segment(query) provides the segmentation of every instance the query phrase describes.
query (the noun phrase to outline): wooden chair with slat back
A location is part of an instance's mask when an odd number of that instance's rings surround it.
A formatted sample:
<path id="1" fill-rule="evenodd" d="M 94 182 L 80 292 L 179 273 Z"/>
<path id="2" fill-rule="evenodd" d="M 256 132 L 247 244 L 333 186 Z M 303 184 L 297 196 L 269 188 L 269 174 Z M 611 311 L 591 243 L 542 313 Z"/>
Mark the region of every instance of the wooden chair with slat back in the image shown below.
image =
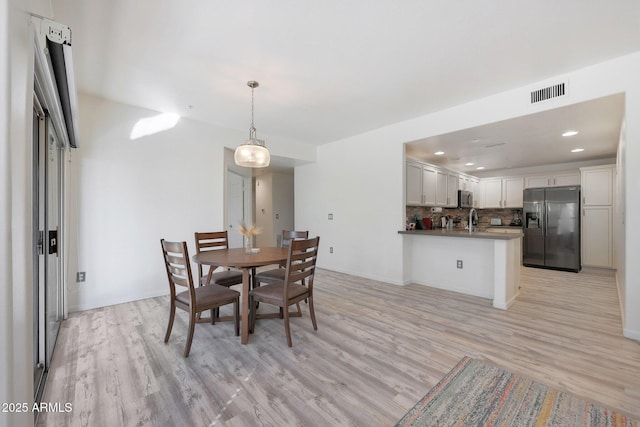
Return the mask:
<path id="1" fill-rule="evenodd" d="M 272 283 L 282 281 L 284 278 L 285 268 L 284 270 L 285 265 L 281 263 L 280 268 L 263 271 L 256 274 L 254 282 L 255 287 L 260 286 L 260 283 Z M 288 247 L 291 241 L 298 239 L 308 239 L 309 231 L 302 231 L 282 230 L 282 247 Z"/>
<path id="2" fill-rule="evenodd" d="M 204 251 L 228 249 L 228 233 L 226 230 L 219 232 L 195 232 L 195 238 L 196 252 L 199 253 Z M 225 270 L 212 273 L 211 281 L 208 283 L 228 287 L 242 283 L 242 272 L 227 269 Z M 202 264 L 198 264 L 198 273 L 200 286 L 205 285 L 207 275 L 204 272 Z M 218 267 L 212 266 L 210 268 L 215 269 Z"/>
<path id="3" fill-rule="evenodd" d="M 234 304 L 234 312 L 235 334 L 239 336 L 239 301 L 240 293 L 226 287 L 215 285 L 196 287 L 194 285 L 189 257 L 186 242 L 168 242 L 162 239 L 161 244 L 165 266 L 170 288 L 170 315 L 164 342 L 168 342 L 174 322 L 176 307 L 189 312 L 189 328 L 183 357 L 188 357 L 190 350 L 194 333 L 194 329 L 198 314 L 206 310 L 213 310 L 228 304 Z M 181 288 L 187 288 L 180 292 Z"/>
<path id="4" fill-rule="evenodd" d="M 256 318 L 256 301 L 281 307 L 284 317 L 285 332 L 288 346 L 292 347 L 292 343 L 289 322 L 289 311 L 288 307 L 308 298 L 309 310 L 314 330 L 318 330 L 315 316 L 313 298 L 313 289 L 316 261 L 318 252 L 319 236 L 311 239 L 291 241 L 285 268 L 284 280 L 255 288 L 249 293 L 250 320 L 251 329 L 254 329 Z"/>

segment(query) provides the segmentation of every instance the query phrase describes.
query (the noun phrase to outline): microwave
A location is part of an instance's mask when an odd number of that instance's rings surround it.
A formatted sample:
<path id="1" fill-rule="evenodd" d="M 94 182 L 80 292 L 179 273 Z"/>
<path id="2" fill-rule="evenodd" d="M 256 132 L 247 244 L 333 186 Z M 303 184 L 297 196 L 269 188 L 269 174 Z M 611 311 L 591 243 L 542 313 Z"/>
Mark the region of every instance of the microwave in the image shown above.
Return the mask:
<path id="1" fill-rule="evenodd" d="M 461 208 L 466 208 L 473 207 L 473 195 L 472 191 L 458 190 L 458 207 Z"/>

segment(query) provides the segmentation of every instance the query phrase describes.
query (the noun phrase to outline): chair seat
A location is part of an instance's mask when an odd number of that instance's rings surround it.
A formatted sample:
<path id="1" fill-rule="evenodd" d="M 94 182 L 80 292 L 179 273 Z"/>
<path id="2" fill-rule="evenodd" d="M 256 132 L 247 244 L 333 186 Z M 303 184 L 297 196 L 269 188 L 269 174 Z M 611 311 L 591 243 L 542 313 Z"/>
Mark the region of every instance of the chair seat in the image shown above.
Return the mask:
<path id="1" fill-rule="evenodd" d="M 229 288 L 217 285 L 209 285 L 195 288 L 196 300 L 196 311 L 200 311 L 205 310 L 210 307 L 217 307 L 235 301 L 240 295 L 240 293 Z M 189 295 L 189 291 L 185 291 L 176 295 L 176 300 L 184 304 L 188 305 L 190 300 Z"/>
<path id="2" fill-rule="evenodd" d="M 229 287 L 238 284 L 242 284 L 242 273 L 238 271 L 229 270 L 225 270 L 220 272 L 214 272 L 209 283 L 221 286 Z M 207 278 L 206 275 L 201 278 L 201 285 L 207 285 L 206 280 Z"/>
<path id="3" fill-rule="evenodd" d="M 274 269 L 261 272 L 256 275 L 256 281 L 260 283 L 261 282 L 269 282 L 280 281 L 284 280 L 286 270 L 283 268 L 277 268 L 279 269 Z"/>
<path id="4" fill-rule="evenodd" d="M 282 306 L 284 306 L 284 282 L 278 282 L 258 287 L 251 291 L 251 295 L 256 299 Z M 288 285 L 289 299 L 291 300 L 308 294 L 309 290 L 307 287 L 296 283 L 291 283 Z"/>

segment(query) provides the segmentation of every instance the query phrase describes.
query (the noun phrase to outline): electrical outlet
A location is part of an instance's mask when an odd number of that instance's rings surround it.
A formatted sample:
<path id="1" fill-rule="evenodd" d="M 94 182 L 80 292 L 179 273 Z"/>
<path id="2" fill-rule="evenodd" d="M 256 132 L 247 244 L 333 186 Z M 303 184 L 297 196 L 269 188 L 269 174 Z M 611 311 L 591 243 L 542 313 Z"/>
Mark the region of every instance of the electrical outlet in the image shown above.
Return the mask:
<path id="1" fill-rule="evenodd" d="M 334 214 L 330 213 L 328 215 L 328 220 L 333 220 L 333 215 Z"/>
<path id="2" fill-rule="evenodd" d="M 457 260 L 457 267 L 458 269 L 462 269 L 463 267 L 463 260 Z"/>
<path id="3" fill-rule="evenodd" d="M 86 279 L 86 272 L 77 272 L 77 277 L 76 282 L 84 282 Z"/>
<path id="4" fill-rule="evenodd" d="M 329 250 L 330 253 L 332 254 L 334 252 L 333 247 L 330 247 Z"/>

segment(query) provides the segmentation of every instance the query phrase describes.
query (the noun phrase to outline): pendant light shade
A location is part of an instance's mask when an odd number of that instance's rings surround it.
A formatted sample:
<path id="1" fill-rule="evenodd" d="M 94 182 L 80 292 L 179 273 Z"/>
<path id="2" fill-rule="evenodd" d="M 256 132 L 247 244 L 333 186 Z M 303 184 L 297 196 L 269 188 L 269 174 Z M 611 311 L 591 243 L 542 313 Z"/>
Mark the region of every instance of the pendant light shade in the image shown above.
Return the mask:
<path id="1" fill-rule="evenodd" d="M 264 140 L 258 139 L 256 136 L 256 130 L 254 124 L 254 99 L 253 94 L 254 88 L 258 87 L 259 83 L 255 81 L 250 81 L 246 84 L 252 89 L 251 118 L 251 123 L 249 139 L 245 141 L 242 145 L 238 146 L 235 151 L 234 156 L 235 163 L 240 166 L 258 168 L 270 166 L 270 154 L 268 150 L 265 146 Z"/>

